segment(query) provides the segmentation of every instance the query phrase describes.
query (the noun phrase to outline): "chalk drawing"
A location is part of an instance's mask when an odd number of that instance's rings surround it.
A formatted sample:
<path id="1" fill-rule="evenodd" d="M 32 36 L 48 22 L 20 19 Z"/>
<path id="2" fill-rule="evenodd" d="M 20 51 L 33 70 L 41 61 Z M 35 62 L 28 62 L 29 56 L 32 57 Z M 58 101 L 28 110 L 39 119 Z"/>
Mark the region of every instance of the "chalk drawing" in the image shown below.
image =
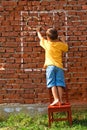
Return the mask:
<path id="1" fill-rule="evenodd" d="M 22 11 L 20 12 L 21 18 L 21 39 L 20 37 L 21 43 L 21 69 L 23 69 L 26 71 L 44 71 L 44 69 L 40 68 L 28 68 L 24 69 L 23 65 L 24 60 L 23 56 L 24 52 L 24 34 L 30 30 L 33 30 L 31 32 L 33 36 L 33 33 L 36 33 L 36 27 L 31 27 L 31 25 L 29 25 L 29 21 L 31 20 L 34 21 L 32 20 L 37 20 L 37 24 L 39 24 L 36 26 L 40 26 L 40 21 L 39 23 L 40 18 L 40 14 L 44 14 L 43 13 L 47 15 L 50 14 L 52 14 L 52 19 L 53 23 L 55 20 L 55 16 L 57 13 L 61 14 L 59 13 L 63 13 L 65 17 L 64 21 L 65 19 L 65 28 L 66 42 L 68 39 L 68 34 L 67 36 L 68 26 L 67 19 L 68 15 L 67 11 L 63 10 L 52 10 L 50 11 Z M 65 58 L 65 66 L 64 70 L 67 70 L 68 66 L 67 60 L 68 58 L 68 53 L 66 53 Z M 25 29 L 27 31 L 24 31 L 24 24 L 26 28 L 27 26 L 27 30 Z M 55 27 L 55 24 L 51 25 L 54 27 Z M 36 15 L 37 13 L 37 17 Z"/>

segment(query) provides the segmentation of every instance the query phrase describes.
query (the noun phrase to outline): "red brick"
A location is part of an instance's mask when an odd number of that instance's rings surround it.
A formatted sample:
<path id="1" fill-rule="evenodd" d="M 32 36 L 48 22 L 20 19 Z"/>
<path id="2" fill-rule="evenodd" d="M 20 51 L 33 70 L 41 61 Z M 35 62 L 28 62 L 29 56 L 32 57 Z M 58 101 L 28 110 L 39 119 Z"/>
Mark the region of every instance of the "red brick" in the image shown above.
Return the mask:
<path id="1" fill-rule="evenodd" d="M 0 4 L 0 11 L 4 11 L 3 5 L 2 7 Z"/>
<path id="2" fill-rule="evenodd" d="M 85 10 L 87 10 L 87 5 L 82 5 L 82 9 Z"/>
<path id="3" fill-rule="evenodd" d="M 19 6 L 23 6 L 27 4 L 27 1 L 19 1 L 18 4 Z"/>
<path id="4" fill-rule="evenodd" d="M 17 2 L 11 1 L 5 1 L 3 0 L 2 2 L 2 6 L 16 6 L 17 4 Z"/>

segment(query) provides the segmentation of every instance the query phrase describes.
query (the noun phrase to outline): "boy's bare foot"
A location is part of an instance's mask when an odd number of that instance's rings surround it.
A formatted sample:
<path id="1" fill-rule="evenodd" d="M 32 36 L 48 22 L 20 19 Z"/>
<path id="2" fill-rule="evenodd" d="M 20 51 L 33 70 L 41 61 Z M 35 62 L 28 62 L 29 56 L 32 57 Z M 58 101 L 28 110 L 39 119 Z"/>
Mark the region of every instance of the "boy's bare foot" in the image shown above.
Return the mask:
<path id="1" fill-rule="evenodd" d="M 54 100 L 53 103 L 49 104 L 52 106 L 55 105 L 59 102 L 58 98 L 57 100 Z"/>

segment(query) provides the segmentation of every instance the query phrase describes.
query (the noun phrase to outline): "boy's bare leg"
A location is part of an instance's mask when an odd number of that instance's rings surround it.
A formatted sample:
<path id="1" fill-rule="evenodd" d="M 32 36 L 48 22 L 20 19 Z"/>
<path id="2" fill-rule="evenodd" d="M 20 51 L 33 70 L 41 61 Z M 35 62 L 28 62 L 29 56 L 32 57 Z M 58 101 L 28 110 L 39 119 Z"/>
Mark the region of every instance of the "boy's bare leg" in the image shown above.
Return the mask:
<path id="1" fill-rule="evenodd" d="M 53 103 L 49 104 L 51 105 L 54 105 L 59 102 L 58 95 L 58 91 L 56 86 L 54 86 L 50 89 L 52 90 L 52 94 L 54 99 Z"/>
<path id="2" fill-rule="evenodd" d="M 59 86 L 56 88 L 58 88 L 58 92 L 60 103 L 63 103 L 63 98 L 62 100 L 63 94 L 63 88 Z"/>

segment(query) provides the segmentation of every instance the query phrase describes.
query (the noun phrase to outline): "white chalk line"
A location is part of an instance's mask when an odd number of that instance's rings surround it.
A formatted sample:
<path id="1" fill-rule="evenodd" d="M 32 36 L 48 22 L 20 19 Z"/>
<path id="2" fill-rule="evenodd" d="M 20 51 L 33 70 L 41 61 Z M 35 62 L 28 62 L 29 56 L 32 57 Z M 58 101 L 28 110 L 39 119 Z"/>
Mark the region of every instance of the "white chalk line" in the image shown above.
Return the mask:
<path id="1" fill-rule="evenodd" d="M 53 10 L 51 11 L 21 11 L 20 16 L 21 14 L 21 39 L 20 37 L 21 43 L 21 69 L 25 70 L 26 71 L 44 71 L 44 69 L 42 68 L 34 68 L 24 69 L 23 63 L 24 61 L 23 55 L 24 53 L 24 48 L 23 37 L 24 39 L 23 32 L 23 24 L 24 26 L 23 19 L 23 15 L 25 14 L 29 15 L 30 14 L 34 14 L 35 13 L 36 14 L 37 12 L 38 16 L 39 17 L 41 13 L 44 13 L 48 14 L 52 13 L 53 15 L 53 21 L 55 21 L 55 14 L 58 13 L 64 13 L 65 17 L 65 28 L 66 38 L 66 42 L 68 40 L 67 31 L 68 31 L 68 27 L 66 26 L 68 26 L 67 19 L 68 14 L 67 11 L 63 10 Z M 67 70 L 68 69 L 68 65 L 67 61 L 68 57 L 68 53 L 66 53 L 65 58 L 65 66 L 64 70 Z M 53 26 L 54 28 L 54 23 Z M 39 23 L 38 24 L 39 26 Z M 33 31 L 32 32 L 33 34 Z"/>

